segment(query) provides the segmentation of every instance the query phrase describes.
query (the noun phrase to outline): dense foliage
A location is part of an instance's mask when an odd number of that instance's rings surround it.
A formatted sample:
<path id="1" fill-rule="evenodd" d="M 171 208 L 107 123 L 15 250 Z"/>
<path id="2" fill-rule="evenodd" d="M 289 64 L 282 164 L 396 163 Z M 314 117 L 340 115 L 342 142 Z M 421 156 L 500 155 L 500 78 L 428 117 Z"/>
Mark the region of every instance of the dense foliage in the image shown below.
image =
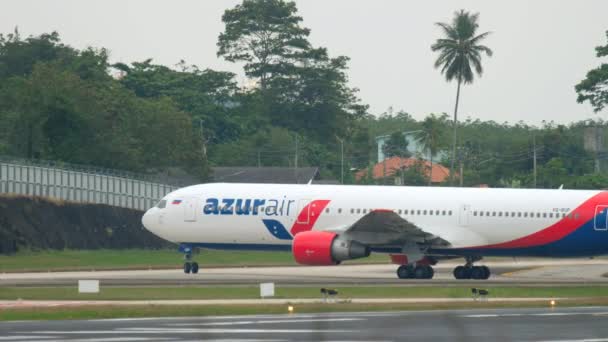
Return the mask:
<path id="1" fill-rule="evenodd" d="M 311 31 L 303 26 L 294 3 L 281 0 L 244 0 L 241 4 L 227 10 L 221 19 L 226 27 L 217 40 L 218 56 L 232 62 L 241 63 L 251 82 L 246 86 L 238 84 L 233 73 L 204 68 L 181 61 L 175 66 L 157 65 L 150 59 L 128 63 L 110 64 L 107 50 L 100 48 L 76 49 L 63 43 L 56 32 L 23 38 L 16 32 L 0 36 L 0 155 L 46 159 L 150 173 L 170 172 L 178 168 L 205 181 L 210 166 L 295 166 L 319 166 L 324 176 L 339 179 L 343 168 L 346 183 L 355 182 L 353 170 L 367 168 L 376 161 L 376 135 L 393 136 L 383 151 L 390 155 L 409 156 L 401 131 L 419 131 L 417 142 L 427 155 L 437 156 L 432 162 L 462 165 L 463 185 L 487 184 L 496 187 L 537 187 L 599 188 L 608 186 L 608 177 L 595 171 L 595 159 L 599 160 L 600 169 L 607 169 L 603 153 L 588 153 L 582 143 L 588 125 L 607 129 L 605 121 L 557 125 L 549 121 L 537 128 L 521 122 L 513 124 L 467 119 L 459 124 L 460 140 L 455 158 L 447 157 L 452 138 L 452 119 L 445 114 L 431 114 L 421 121 L 404 112 L 390 110 L 378 116 L 371 115 L 347 80 L 348 56 L 331 56 L 327 48 L 313 46 L 308 38 Z M 438 63 L 450 70 L 459 57 L 451 52 L 451 42 L 440 41 Z M 421 166 L 401 174 L 406 184 L 426 184 Z M 467 65 L 480 72 L 477 54 L 490 52 L 478 44 Z M 486 34 L 477 35 L 470 26 L 472 43 L 478 43 Z M 600 107 L 604 89 L 600 87 L 594 103 Z M 362 183 L 392 183 L 365 178 Z M 533 170 L 534 154 L 537 162 L 536 185 Z M 606 56 L 604 47 L 598 50 L 598 56 Z M 341 167 L 342 146 L 345 164 Z M 446 35 L 453 34 L 446 25 Z"/>

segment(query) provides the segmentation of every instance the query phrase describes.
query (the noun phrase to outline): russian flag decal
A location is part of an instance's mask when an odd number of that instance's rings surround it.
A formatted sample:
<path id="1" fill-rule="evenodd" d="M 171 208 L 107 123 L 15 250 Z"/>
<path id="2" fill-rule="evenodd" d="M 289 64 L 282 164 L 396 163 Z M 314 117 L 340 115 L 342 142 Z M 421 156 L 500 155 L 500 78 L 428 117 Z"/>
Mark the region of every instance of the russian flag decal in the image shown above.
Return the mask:
<path id="1" fill-rule="evenodd" d="M 179 199 L 176 199 L 172 201 L 172 204 L 174 205 L 178 205 L 183 201 Z"/>

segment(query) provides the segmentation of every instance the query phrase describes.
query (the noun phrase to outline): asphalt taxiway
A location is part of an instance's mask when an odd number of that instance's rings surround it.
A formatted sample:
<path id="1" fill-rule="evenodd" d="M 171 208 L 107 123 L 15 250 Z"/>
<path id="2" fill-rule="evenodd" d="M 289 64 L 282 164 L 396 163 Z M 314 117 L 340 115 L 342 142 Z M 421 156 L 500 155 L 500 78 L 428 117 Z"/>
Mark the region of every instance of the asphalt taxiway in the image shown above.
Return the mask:
<path id="1" fill-rule="evenodd" d="M 537 342 L 544 341 L 600 342 L 608 340 L 608 307 L 587 308 L 559 308 L 419 311 L 362 313 L 302 314 L 249 316 L 125 319 L 67 321 L 25 321 L 0 323 L 0 341 L 76 341 L 99 342 L 128 341 L 342 341 L 523 341 Z"/>
<path id="2" fill-rule="evenodd" d="M 553 259 L 513 260 L 508 259 L 503 261 L 494 261 L 483 263 L 491 268 L 493 273 L 489 280 L 455 280 L 452 275 L 452 269 L 459 263 L 449 262 L 440 264 L 435 267 L 436 273 L 433 280 L 400 280 L 395 276 L 396 265 L 387 264 L 373 265 L 349 265 L 314 267 L 299 266 L 283 267 L 201 268 L 198 274 L 184 274 L 180 269 L 164 270 L 94 271 L 86 272 L 55 272 L 9 273 L 0 274 L 0 286 L 73 286 L 80 279 L 97 279 L 104 285 L 126 286 L 134 285 L 251 285 L 263 282 L 274 282 L 284 286 L 343 285 L 435 285 L 439 286 L 452 285 L 475 284 L 543 285 L 568 284 L 578 285 L 583 284 L 608 284 L 608 278 L 604 277 L 608 270 L 608 259 L 569 259 L 557 260 Z"/>

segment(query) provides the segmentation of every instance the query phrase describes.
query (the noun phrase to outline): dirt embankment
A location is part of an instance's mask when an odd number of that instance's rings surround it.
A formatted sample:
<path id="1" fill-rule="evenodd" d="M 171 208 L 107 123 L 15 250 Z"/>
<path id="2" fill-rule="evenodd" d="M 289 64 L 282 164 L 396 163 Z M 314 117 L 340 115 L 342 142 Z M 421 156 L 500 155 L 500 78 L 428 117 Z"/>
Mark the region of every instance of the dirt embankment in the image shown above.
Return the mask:
<path id="1" fill-rule="evenodd" d="M 111 249 L 134 248 L 157 248 L 168 247 L 168 243 L 152 234 L 143 228 L 141 221 L 142 212 L 135 210 L 96 204 L 84 204 L 59 201 L 35 197 L 13 196 L 0 196 L 0 254 L 11 254 L 22 248 L 37 249 L 93 249 L 106 248 Z"/>

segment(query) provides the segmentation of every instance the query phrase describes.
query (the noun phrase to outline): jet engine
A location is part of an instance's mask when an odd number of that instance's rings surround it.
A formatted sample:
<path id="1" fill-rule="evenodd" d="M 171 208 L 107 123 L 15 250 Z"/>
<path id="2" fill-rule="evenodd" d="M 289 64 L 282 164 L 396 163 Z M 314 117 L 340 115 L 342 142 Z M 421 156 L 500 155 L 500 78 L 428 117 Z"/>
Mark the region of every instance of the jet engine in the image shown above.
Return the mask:
<path id="1" fill-rule="evenodd" d="M 368 247 L 356 241 L 344 238 L 334 233 L 322 231 L 306 231 L 295 235 L 292 245 L 292 251 L 295 259 L 299 264 L 310 265 L 335 265 L 345 260 L 360 258 L 370 256 L 370 251 Z"/>

